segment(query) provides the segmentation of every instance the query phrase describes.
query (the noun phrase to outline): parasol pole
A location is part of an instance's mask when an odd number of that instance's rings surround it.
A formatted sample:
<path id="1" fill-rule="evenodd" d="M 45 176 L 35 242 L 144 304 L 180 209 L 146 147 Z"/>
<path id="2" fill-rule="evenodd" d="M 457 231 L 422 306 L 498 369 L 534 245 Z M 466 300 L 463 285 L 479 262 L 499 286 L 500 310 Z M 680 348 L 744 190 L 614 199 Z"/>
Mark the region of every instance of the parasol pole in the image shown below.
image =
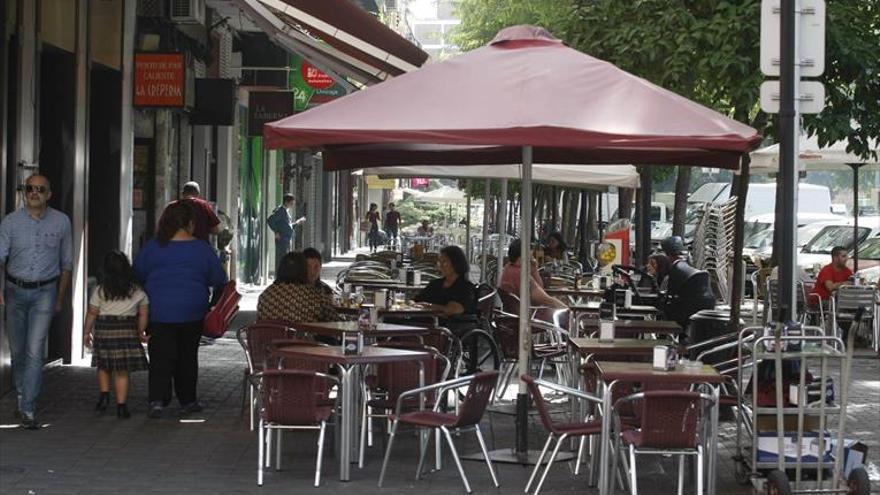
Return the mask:
<path id="1" fill-rule="evenodd" d="M 471 223 L 471 212 L 472 200 L 470 187 L 471 185 L 471 179 L 466 180 L 466 224 L 465 228 L 466 242 L 466 255 L 469 263 L 471 263 L 472 257 Z"/>
<path id="2" fill-rule="evenodd" d="M 499 234 L 496 255 L 496 280 L 495 286 L 499 288 L 500 284 L 503 266 L 504 254 L 503 249 L 504 249 L 507 232 L 508 200 L 508 179 L 505 178 L 501 180 L 501 195 L 499 213 L 499 225 L 495 227 Z"/>
<path id="3" fill-rule="evenodd" d="M 521 256 L 519 326 L 519 349 L 518 374 L 521 376 L 529 373 L 529 360 L 531 352 L 530 317 L 530 279 L 532 224 L 532 166 L 533 150 L 531 146 L 523 146 L 522 151 L 522 194 L 521 219 Z M 527 455 L 528 451 L 527 439 L 528 423 L 528 394 L 525 382 L 520 379 L 518 383 L 516 426 L 516 450 L 518 455 Z"/>
<path id="4" fill-rule="evenodd" d="M 487 178 L 485 179 L 483 217 L 482 234 L 481 251 L 481 262 L 480 281 L 483 283 L 488 283 L 486 271 L 487 269 L 488 236 L 489 218 L 488 213 L 489 209 L 488 207 L 491 190 L 491 179 Z"/>

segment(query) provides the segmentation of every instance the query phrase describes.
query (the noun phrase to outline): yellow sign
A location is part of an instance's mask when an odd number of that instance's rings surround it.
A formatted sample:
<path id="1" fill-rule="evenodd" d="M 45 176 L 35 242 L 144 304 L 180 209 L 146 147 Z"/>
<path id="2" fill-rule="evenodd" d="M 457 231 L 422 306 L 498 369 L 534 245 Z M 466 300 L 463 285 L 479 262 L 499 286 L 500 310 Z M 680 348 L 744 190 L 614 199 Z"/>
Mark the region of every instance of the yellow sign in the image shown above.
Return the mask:
<path id="1" fill-rule="evenodd" d="M 367 184 L 369 189 L 394 189 L 396 186 L 396 179 L 381 179 L 377 176 L 373 175 L 367 175 L 366 178 Z"/>

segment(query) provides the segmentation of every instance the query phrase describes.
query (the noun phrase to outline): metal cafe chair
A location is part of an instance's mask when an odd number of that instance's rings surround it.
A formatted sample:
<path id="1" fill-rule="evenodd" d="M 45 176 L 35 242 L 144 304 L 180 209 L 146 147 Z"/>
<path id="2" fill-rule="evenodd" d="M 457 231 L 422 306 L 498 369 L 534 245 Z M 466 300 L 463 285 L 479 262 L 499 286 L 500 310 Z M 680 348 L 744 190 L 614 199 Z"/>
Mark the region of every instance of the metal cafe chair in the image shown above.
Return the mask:
<path id="1" fill-rule="evenodd" d="M 872 286 L 844 285 L 839 288 L 835 296 L 831 301 L 832 307 L 832 328 L 837 332 L 839 322 L 851 323 L 854 319 L 856 312 L 859 307 L 865 307 L 865 311 L 863 321 L 871 321 L 875 317 L 874 313 L 876 289 Z M 872 322 L 870 327 L 874 330 L 871 332 L 872 348 L 876 352 L 880 349 L 880 342 L 878 342 L 877 327 Z"/>
<path id="2" fill-rule="evenodd" d="M 651 390 L 629 395 L 617 400 L 612 409 L 616 434 L 614 451 L 619 453 L 624 472 L 629 474 L 628 480 L 631 495 L 637 495 L 637 479 L 636 454 L 663 455 L 675 455 L 679 457 L 678 470 L 678 495 L 683 494 L 684 470 L 684 457 L 690 455 L 696 456 L 697 479 L 696 494 L 702 494 L 704 485 L 703 472 L 703 447 L 700 432 L 706 432 L 704 423 L 709 417 L 709 410 L 714 404 L 714 398 L 710 395 L 697 392 L 681 390 Z M 618 413 L 624 405 L 640 400 L 642 412 L 638 426 L 634 429 L 621 427 L 621 421 Z M 618 465 L 612 453 L 611 457 L 614 464 L 614 473 L 611 479 L 616 478 Z M 624 446 L 628 451 L 628 457 L 624 451 Z"/>
<path id="3" fill-rule="evenodd" d="M 556 444 L 547 462 L 540 480 L 534 491 L 534 495 L 539 493 L 548 473 L 554 462 L 561 446 L 567 438 L 584 437 L 601 434 L 602 421 L 594 418 L 590 421 L 562 423 L 555 422 L 551 415 L 546 402 L 540 389 L 542 387 L 568 395 L 573 400 L 584 400 L 598 404 L 602 404 L 602 399 L 578 390 L 552 383 L 536 379 L 528 375 L 521 375 L 522 380 L 525 381 L 545 428 L 549 431 L 549 435 L 525 488 L 528 493 L 553 440 L 556 439 Z M 577 464 L 580 465 L 580 455 L 583 449 L 579 449 Z"/>
<path id="4" fill-rule="evenodd" d="M 277 471 L 281 469 L 281 439 L 280 432 L 284 430 L 319 430 L 314 487 L 318 487 L 320 483 L 323 447 L 326 425 L 335 408 L 320 401 L 321 391 L 328 392 L 333 383 L 338 384 L 338 379 L 330 375 L 313 371 L 284 369 L 282 370 L 267 370 L 256 374 L 255 378 L 259 380 L 260 416 L 258 427 L 258 460 L 257 483 L 262 487 L 264 464 L 270 449 L 266 437 L 271 438 L 273 430 L 277 431 L 275 462 Z"/>
<path id="5" fill-rule="evenodd" d="M 467 493 L 472 492 L 453 441 L 452 433 L 473 430 L 476 435 L 495 486 L 500 486 L 478 424 L 484 414 L 496 384 L 498 376 L 498 371 L 487 371 L 407 391 L 399 396 L 389 435 L 388 443 L 377 486 L 382 486 L 398 426 L 402 424 L 424 429 L 439 429 L 445 437 Z M 406 401 L 411 397 L 429 393 L 433 393 L 440 397 L 447 392 L 456 390 L 467 386 L 466 396 L 458 408 L 458 414 L 443 413 L 439 409 L 443 401 L 437 400 L 433 410 L 425 411 L 402 412 Z M 429 441 L 425 441 L 422 446 L 415 479 L 420 479 Z"/>
<path id="6" fill-rule="evenodd" d="M 253 431 L 255 422 L 255 388 L 252 378 L 256 373 L 263 370 L 268 357 L 269 345 L 275 340 L 294 339 L 297 333 L 284 322 L 270 321 L 259 321 L 252 324 L 243 326 L 237 330 L 236 337 L 245 354 L 247 367 L 244 371 L 243 387 L 247 387 L 248 402 L 250 409 L 250 430 Z M 245 407 L 245 391 L 243 388 L 242 397 L 242 415 Z"/>

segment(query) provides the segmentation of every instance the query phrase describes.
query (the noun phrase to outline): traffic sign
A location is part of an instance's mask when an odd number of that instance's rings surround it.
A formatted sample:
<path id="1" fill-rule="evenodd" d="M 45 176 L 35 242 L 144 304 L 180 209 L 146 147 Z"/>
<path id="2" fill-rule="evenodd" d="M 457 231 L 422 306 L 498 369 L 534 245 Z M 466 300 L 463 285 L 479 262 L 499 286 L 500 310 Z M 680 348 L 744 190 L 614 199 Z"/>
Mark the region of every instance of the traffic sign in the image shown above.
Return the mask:
<path id="1" fill-rule="evenodd" d="M 798 106 L 798 112 L 802 114 L 816 114 L 822 111 L 824 107 L 825 97 L 825 91 L 824 86 L 821 82 L 811 81 L 801 81 L 798 86 L 799 94 L 796 98 L 796 102 Z M 767 113 L 778 113 L 780 106 L 780 85 L 779 81 L 771 80 L 762 83 L 760 89 L 760 97 L 761 109 Z"/>
<path id="2" fill-rule="evenodd" d="M 799 29 L 798 57 L 800 68 L 800 76 L 805 77 L 817 77 L 823 74 L 825 65 L 825 19 L 826 8 L 824 0 L 798 0 L 798 7 Z M 762 0 L 761 13 L 760 65 L 762 73 L 768 76 L 780 76 L 780 6 L 781 0 Z"/>

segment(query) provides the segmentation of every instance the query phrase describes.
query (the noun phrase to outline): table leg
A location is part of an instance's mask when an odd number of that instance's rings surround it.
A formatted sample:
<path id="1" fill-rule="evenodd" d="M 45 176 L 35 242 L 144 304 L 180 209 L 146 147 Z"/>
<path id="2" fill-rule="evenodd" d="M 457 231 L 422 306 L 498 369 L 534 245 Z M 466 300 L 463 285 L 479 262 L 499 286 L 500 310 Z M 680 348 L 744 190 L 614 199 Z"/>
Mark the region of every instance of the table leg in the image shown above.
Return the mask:
<path id="1" fill-rule="evenodd" d="M 600 448 L 600 467 L 599 490 L 600 495 L 608 495 L 611 486 L 609 478 L 610 461 L 609 456 L 611 421 L 611 402 L 613 382 L 610 384 L 605 384 L 603 394 L 602 426 Z"/>
<path id="2" fill-rule="evenodd" d="M 718 433 L 718 427 L 720 407 L 720 385 L 717 384 L 712 387 L 713 391 L 712 395 L 715 402 L 710 415 L 711 429 L 708 460 L 707 478 L 708 482 L 707 487 L 707 491 L 708 495 L 714 495 L 716 487 L 715 473 L 716 469 L 717 456 L 719 436 Z"/>
<path id="3" fill-rule="evenodd" d="M 355 367 L 346 367 L 340 364 L 339 368 L 341 376 L 342 392 L 342 417 L 339 423 L 341 425 L 340 460 L 340 481 L 350 481 L 350 467 L 353 432 L 355 423 L 354 416 L 356 414 L 354 404 L 355 389 L 354 378 L 354 371 Z"/>

